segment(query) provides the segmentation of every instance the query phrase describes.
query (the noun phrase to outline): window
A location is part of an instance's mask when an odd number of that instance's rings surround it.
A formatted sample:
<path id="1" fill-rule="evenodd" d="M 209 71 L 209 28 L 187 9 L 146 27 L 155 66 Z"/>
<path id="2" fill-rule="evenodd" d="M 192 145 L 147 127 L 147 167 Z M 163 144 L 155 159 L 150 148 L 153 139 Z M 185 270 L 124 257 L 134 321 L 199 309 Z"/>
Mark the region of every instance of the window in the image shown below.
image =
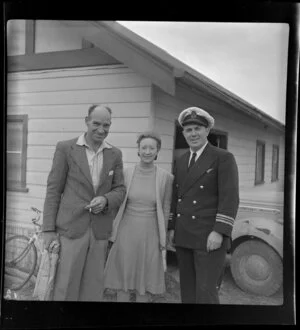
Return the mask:
<path id="1" fill-rule="evenodd" d="M 7 158 L 6 168 L 7 182 L 7 190 L 29 191 L 26 188 L 26 168 L 27 146 L 27 129 L 28 115 L 7 115 L 7 148 L 6 152 Z"/>
<path id="2" fill-rule="evenodd" d="M 261 141 L 257 141 L 256 148 L 256 159 L 255 178 L 255 184 L 260 184 L 264 183 L 264 174 L 265 156 L 265 143 Z"/>
<path id="3" fill-rule="evenodd" d="M 278 176 L 279 160 L 279 146 L 277 145 L 273 145 L 272 156 L 272 172 L 271 181 L 273 182 L 278 180 Z"/>
<path id="4" fill-rule="evenodd" d="M 208 140 L 211 144 L 215 146 L 223 149 L 227 149 L 227 133 L 225 132 L 220 131 L 216 130 L 211 130 L 208 136 Z"/>

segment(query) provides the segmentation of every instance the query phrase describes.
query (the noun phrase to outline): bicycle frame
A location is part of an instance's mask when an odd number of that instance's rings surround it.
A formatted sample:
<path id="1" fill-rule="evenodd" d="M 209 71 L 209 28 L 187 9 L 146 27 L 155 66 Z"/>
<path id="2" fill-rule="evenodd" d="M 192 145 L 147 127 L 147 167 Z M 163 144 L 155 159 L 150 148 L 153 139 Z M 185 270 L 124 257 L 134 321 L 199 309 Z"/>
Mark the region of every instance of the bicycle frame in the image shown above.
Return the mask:
<path id="1" fill-rule="evenodd" d="M 5 277 L 7 274 L 8 278 L 16 275 L 20 280 L 20 271 L 22 272 L 21 283 L 19 279 L 15 284 L 10 278 L 11 284 L 8 285 L 8 289 L 4 298 L 7 299 L 19 300 L 19 296 L 16 292 L 22 289 L 30 280 L 33 275 L 36 268 L 38 257 L 38 250 L 42 253 L 42 248 L 41 241 L 39 235 L 41 232 L 41 224 L 38 223 L 40 219 L 42 211 L 38 210 L 37 208 L 31 207 L 31 210 L 37 214 L 31 220 L 33 224 L 35 229 L 33 234 L 28 236 L 26 235 L 12 235 L 6 239 L 6 249 L 9 245 L 13 249 L 19 247 L 18 243 L 21 243 L 19 254 L 13 252 L 12 255 L 13 260 L 8 260 L 12 258 L 5 258 Z M 30 255 L 30 261 L 26 259 Z M 38 242 L 40 244 L 35 244 Z"/>
<path id="2" fill-rule="evenodd" d="M 15 259 L 9 262 L 6 262 L 6 265 L 9 266 L 13 266 L 15 265 L 22 260 L 27 253 L 30 248 L 31 244 L 34 244 L 35 238 L 34 240 L 33 238 L 29 240 L 28 244 L 21 254 Z"/>
<path id="3" fill-rule="evenodd" d="M 30 248 L 30 246 L 36 242 L 39 239 L 38 236 L 40 234 L 41 230 L 40 231 L 41 225 L 37 222 L 39 222 L 41 213 L 41 211 L 33 207 L 31 207 L 32 210 L 37 213 L 36 217 L 35 217 L 31 220 L 35 228 L 35 233 L 30 238 L 26 247 L 19 256 L 15 259 L 11 261 L 6 263 L 7 266 L 13 266 L 15 265 L 22 260 L 27 253 Z M 40 251 L 40 247 L 38 245 L 38 247 Z"/>

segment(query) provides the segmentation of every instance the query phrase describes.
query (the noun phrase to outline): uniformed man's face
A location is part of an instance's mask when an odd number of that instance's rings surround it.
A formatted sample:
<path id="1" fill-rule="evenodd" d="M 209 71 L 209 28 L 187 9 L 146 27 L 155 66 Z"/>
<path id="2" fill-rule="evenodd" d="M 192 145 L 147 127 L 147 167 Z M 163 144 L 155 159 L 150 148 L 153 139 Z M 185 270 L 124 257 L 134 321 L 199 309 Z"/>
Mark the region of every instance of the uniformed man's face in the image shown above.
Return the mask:
<path id="1" fill-rule="evenodd" d="M 157 141 L 155 139 L 151 138 L 145 138 L 141 140 L 139 146 L 139 155 L 141 159 L 141 161 L 148 164 L 153 162 L 158 153 Z"/>
<path id="2" fill-rule="evenodd" d="M 188 144 L 192 151 L 196 151 L 200 149 L 207 141 L 207 137 L 209 133 L 209 129 L 201 125 L 194 124 L 190 124 L 183 127 L 183 134 Z"/>
<path id="3" fill-rule="evenodd" d="M 87 130 L 87 135 L 90 141 L 97 145 L 101 145 L 104 140 L 107 136 L 108 135 L 111 123 L 111 116 L 108 110 L 103 107 L 98 107 L 93 110 L 93 111 L 90 116 L 86 117 L 85 122 L 86 120 Z"/>

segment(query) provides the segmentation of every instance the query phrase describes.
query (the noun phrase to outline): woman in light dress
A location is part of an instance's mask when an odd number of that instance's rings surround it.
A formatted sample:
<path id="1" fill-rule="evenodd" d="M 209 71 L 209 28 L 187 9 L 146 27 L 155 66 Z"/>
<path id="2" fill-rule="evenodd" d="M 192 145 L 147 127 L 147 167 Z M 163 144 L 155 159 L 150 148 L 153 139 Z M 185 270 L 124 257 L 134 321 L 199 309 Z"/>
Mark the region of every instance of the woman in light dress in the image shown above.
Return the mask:
<path id="1" fill-rule="evenodd" d="M 124 177 L 127 190 L 125 199 L 118 212 L 114 221 L 111 240 L 113 244 L 108 257 L 105 269 L 104 287 L 110 289 L 117 290 L 117 301 L 130 302 L 130 292 L 135 292 L 137 302 L 149 302 L 149 293 L 153 295 L 165 293 L 166 247 L 166 234 L 171 202 L 173 175 L 154 164 L 161 147 L 161 138 L 156 132 L 146 132 L 139 135 L 137 142 L 140 162 L 132 167 L 124 168 Z"/>

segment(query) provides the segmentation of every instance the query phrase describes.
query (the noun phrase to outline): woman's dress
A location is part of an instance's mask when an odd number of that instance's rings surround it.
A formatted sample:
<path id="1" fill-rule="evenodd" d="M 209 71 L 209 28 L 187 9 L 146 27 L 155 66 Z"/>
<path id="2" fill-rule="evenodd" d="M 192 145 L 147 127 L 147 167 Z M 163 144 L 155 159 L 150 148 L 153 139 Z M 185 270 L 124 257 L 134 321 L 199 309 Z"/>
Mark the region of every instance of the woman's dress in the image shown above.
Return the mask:
<path id="1" fill-rule="evenodd" d="M 110 251 L 105 268 L 105 288 L 128 291 L 133 290 L 141 295 L 147 292 L 154 294 L 162 294 L 165 290 L 164 271 L 163 267 L 162 254 L 159 248 L 159 241 L 156 206 L 156 179 L 155 167 L 145 169 L 137 165 L 129 190 L 127 202 L 123 217 L 120 222 L 116 239 Z"/>

